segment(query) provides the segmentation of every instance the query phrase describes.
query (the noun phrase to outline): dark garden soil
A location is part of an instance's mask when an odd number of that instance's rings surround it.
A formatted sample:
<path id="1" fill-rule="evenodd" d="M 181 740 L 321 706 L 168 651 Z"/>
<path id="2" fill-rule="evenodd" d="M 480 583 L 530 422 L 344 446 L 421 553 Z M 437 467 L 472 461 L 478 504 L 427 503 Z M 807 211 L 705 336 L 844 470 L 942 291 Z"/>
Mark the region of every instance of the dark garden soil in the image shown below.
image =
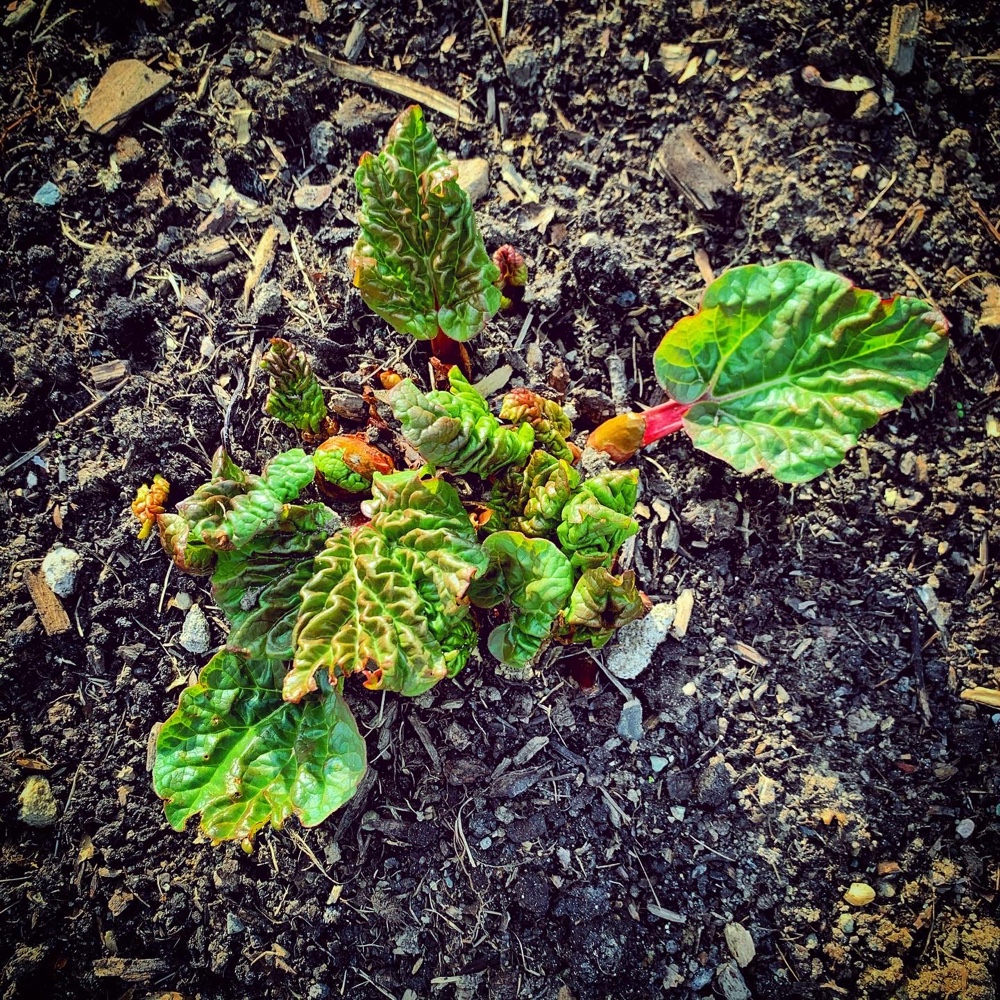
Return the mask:
<path id="1" fill-rule="evenodd" d="M 0 994 L 2 998 L 647 998 L 994 998 L 1000 952 L 1000 708 L 960 699 L 969 687 L 1000 687 L 997 599 L 1000 292 L 1000 8 L 994 0 L 920 4 L 913 69 L 886 70 L 891 5 L 884 2 L 612 3 L 355 3 L 13 0 L 0 11 L 0 567 L 5 595 L 0 610 Z M 360 394 L 384 365 L 427 381 L 427 350 L 388 330 L 351 288 L 345 257 L 355 237 L 352 168 L 412 98 L 345 78 L 272 37 L 295 38 L 357 67 L 376 67 L 465 103 L 461 124 L 428 107 L 428 120 L 453 156 L 488 161 L 477 208 L 488 248 L 515 242 L 530 261 L 531 284 L 517 312 L 497 318 L 474 345 L 474 377 L 511 365 L 511 380 L 572 403 L 581 433 L 612 412 L 660 400 L 649 358 L 662 333 L 696 305 L 708 270 L 795 257 L 841 271 L 867 288 L 921 295 L 948 315 L 954 347 L 935 385 L 873 428 L 839 468 L 799 489 L 736 473 L 677 436 L 639 456 L 641 529 L 632 560 L 654 601 L 694 600 L 689 624 L 666 639 L 641 677 L 581 690 L 564 649 L 526 682 L 501 677 L 485 649 L 458 678 L 413 701 L 347 688 L 368 743 L 371 780 L 348 806 L 318 828 L 261 832 L 251 853 L 168 827 L 148 774 L 150 736 L 204 660 L 178 642 L 191 602 L 206 610 L 214 647 L 225 629 L 203 580 L 171 573 L 155 539 L 139 543 L 128 505 L 139 484 L 162 472 L 179 500 L 201 482 L 224 432 L 238 461 L 254 469 L 293 438 L 263 414 L 259 354 L 278 333 L 307 350 L 327 389 Z M 164 89 L 105 134 L 84 125 L 85 104 L 110 64 L 133 58 L 168 76 Z M 728 180 L 705 202 L 669 183 L 669 141 L 685 126 Z M 54 604 L 37 577 L 41 559 L 60 543 L 83 558 L 74 586 Z M 806 85 L 807 64 L 829 81 L 867 75 L 876 88 L 855 93 Z M 247 282 L 267 227 L 277 234 L 271 267 Z M 844 901 L 853 882 L 872 887 L 873 901 Z M 621 712 L 630 694 L 641 702 L 642 722 Z"/>

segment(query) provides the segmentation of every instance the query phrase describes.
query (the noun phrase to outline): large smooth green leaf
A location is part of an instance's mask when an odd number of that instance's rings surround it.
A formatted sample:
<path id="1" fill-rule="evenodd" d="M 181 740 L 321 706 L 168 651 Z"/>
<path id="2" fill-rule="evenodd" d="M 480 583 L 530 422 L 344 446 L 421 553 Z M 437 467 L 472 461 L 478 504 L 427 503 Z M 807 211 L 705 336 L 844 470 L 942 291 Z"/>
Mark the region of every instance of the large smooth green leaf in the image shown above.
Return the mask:
<path id="1" fill-rule="evenodd" d="M 455 366 L 449 372 L 451 392 L 435 390 L 424 393 L 410 380 L 404 380 L 391 390 L 388 399 L 406 439 L 430 465 L 458 474 L 474 473 L 484 476 L 493 474 L 508 465 L 524 463 L 533 448 L 534 430 L 525 422 L 515 430 L 501 425 L 482 397 Z"/>
<path id="2" fill-rule="evenodd" d="M 947 325 L 942 315 L 921 300 L 909 297 L 882 299 L 874 292 L 856 288 L 842 276 L 794 260 L 770 266 L 750 265 L 729 270 L 707 288 L 699 312 L 678 322 L 662 341 L 653 358 L 657 378 L 675 401 L 692 404 L 683 425 L 697 447 L 730 463 L 742 473 L 764 468 L 784 483 L 810 480 L 842 461 L 847 450 L 884 414 L 899 407 L 908 394 L 926 388 L 942 364 L 947 351 Z"/>
<path id="3" fill-rule="evenodd" d="M 563 551 L 569 555 L 574 567 L 580 569 L 603 567 L 610 569 L 621 545 L 639 530 L 633 515 L 637 496 L 638 470 L 628 470 L 612 470 L 586 480 L 563 508 L 557 536 Z"/>
<path id="4" fill-rule="evenodd" d="M 384 150 L 379 155 L 363 154 L 354 179 L 362 204 L 357 218 L 362 232 L 350 256 L 356 285 L 367 305 L 399 331 L 421 339 L 433 339 L 440 330 L 455 341 L 465 341 L 479 332 L 500 307 L 501 293 L 494 285 L 500 272 L 487 255 L 468 196 L 457 184 L 457 170 L 441 152 L 418 107 L 406 108 L 390 129 Z"/>
<path id="5" fill-rule="evenodd" d="M 155 792 L 164 799 L 168 822 L 181 831 L 192 816 L 201 813 L 201 830 L 214 841 L 247 839 L 269 822 L 277 829 L 294 813 L 306 827 L 318 824 L 352 797 L 367 765 L 365 744 L 347 704 L 334 689 L 300 704 L 290 704 L 281 699 L 283 669 L 277 661 L 248 659 L 233 651 L 222 650 L 202 669 L 198 682 L 183 691 L 178 708 L 165 723 L 158 734 L 153 776 Z"/>
<path id="6" fill-rule="evenodd" d="M 477 639 L 465 597 L 471 579 L 485 571 L 487 559 L 477 542 L 474 529 L 455 489 L 442 480 L 411 471 L 373 478 L 373 500 L 364 507 L 371 516 L 370 525 L 334 534 L 313 563 L 313 574 L 301 591 L 302 605 L 296 629 L 294 664 L 285 680 L 284 696 L 296 702 L 316 686 L 315 673 L 324 668 L 335 684 L 338 677 L 364 671 L 367 685 L 416 696 L 463 667 Z"/>
<path id="7" fill-rule="evenodd" d="M 541 538 L 530 538 L 517 531 L 501 531 L 489 536 L 483 544 L 483 550 L 489 559 L 489 566 L 484 576 L 474 581 L 469 591 L 470 600 L 482 607 L 491 607 L 508 600 L 514 609 L 509 622 L 494 629 L 488 641 L 490 651 L 505 664 L 517 668 L 524 667 L 538 652 L 551 633 L 552 624 L 573 591 L 573 570 L 569 560 L 552 542 Z"/>
<path id="8" fill-rule="evenodd" d="M 232 625 L 226 644 L 252 658 L 288 659 L 293 655 L 292 633 L 301 605 L 300 590 L 311 577 L 313 558 L 323 547 L 328 537 L 341 526 L 340 518 L 322 503 L 303 506 L 290 506 L 279 530 L 257 536 L 242 549 L 218 554 L 217 566 L 212 578 L 214 597 Z"/>

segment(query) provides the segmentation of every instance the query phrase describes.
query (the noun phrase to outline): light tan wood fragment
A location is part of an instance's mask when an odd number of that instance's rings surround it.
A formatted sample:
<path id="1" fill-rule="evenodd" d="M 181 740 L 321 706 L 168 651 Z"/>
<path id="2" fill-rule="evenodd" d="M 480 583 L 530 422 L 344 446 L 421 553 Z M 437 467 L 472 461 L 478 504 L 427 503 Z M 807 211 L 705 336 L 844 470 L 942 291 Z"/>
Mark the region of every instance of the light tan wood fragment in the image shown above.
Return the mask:
<path id="1" fill-rule="evenodd" d="M 61 634 L 70 628 L 70 620 L 59 599 L 47 584 L 41 571 L 26 570 L 25 575 L 25 581 L 46 634 L 51 635 Z"/>
<path id="2" fill-rule="evenodd" d="M 315 47 L 302 42 L 299 46 L 304 55 L 316 65 L 341 79 L 387 91 L 434 110 L 455 120 L 471 124 L 479 124 L 465 105 L 434 89 L 392 72 L 359 66 L 328 56 Z M 267 31 L 258 31 L 255 36 L 256 43 L 260 48 L 270 51 L 289 49 L 296 45 L 295 40 Z"/>
<path id="3" fill-rule="evenodd" d="M 90 374 L 95 388 L 103 390 L 117 383 L 129 373 L 129 361 L 116 359 L 94 365 L 90 369 Z"/>
<path id="4" fill-rule="evenodd" d="M 164 90 L 171 81 L 171 76 L 152 69 L 138 59 L 124 59 L 113 63 L 104 74 L 80 113 L 80 119 L 93 130 L 105 134 L 117 127 L 125 117 Z"/>
<path id="5" fill-rule="evenodd" d="M 689 129 L 682 127 L 674 130 L 664 139 L 653 158 L 652 168 L 665 176 L 690 204 L 695 210 L 714 211 L 720 208 L 726 198 L 734 193 L 731 181 L 705 148 L 699 143 Z"/>
<path id="6" fill-rule="evenodd" d="M 671 631 L 672 635 L 678 639 L 684 639 L 690 622 L 694 604 L 694 592 L 690 589 L 684 589 L 677 598 L 675 616 Z"/>
<path id="7" fill-rule="evenodd" d="M 1000 708 L 1000 690 L 994 688 L 990 688 L 979 686 L 960 692 L 961 699 L 984 705 L 993 708 Z"/>

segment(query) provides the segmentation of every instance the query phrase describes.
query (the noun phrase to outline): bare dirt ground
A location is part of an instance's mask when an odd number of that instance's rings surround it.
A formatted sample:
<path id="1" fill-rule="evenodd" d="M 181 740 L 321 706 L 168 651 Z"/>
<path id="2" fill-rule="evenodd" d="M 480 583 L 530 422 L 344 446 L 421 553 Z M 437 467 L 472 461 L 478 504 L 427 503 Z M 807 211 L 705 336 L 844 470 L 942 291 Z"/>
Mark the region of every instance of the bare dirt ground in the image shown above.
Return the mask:
<path id="1" fill-rule="evenodd" d="M 5 597 L 0 614 L 0 995 L 4 997 L 515 998 L 995 998 L 1000 943 L 1000 714 L 958 697 L 968 687 L 1000 687 L 997 595 L 1000 276 L 1000 11 L 996 3 L 931 2 L 918 8 L 913 69 L 887 69 L 891 4 L 775 2 L 418 4 L 15 0 L 0 11 L 0 561 Z M 177 641 L 191 601 L 205 609 L 216 645 L 225 637 L 203 582 L 169 573 L 155 540 L 139 543 L 127 507 L 139 484 L 163 472 L 181 498 L 202 481 L 225 425 L 240 461 L 257 468 L 283 433 L 261 415 L 260 349 L 279 332 L 307 351 L 326 386 L 360 392 L 381 363 L 425 378 L 427 356 L 368 312 L 349 283 L 345 256 L 355 237 L 352 167 L 411 98 L 352 79 L 271 37 L 294 38 L 351 66 L 384 70 L 465 104 L 462 122 L 427 108 L 441 145 L 460 158 L 485 158 L 488 187 L 476 203 L 488 248 L 512 241 L 527 255 L 532 279 L 519 313 L 497 319 L 475 345 L 477 377 L 509 363 L 514 381 L 567 400 L 584 432 L 606 414 L 658 399 L 649 356 L 665 329 L 697 304 L 706 269 L 799 257 L 841 271 L 866 287 L 932 299 L 953 325 L 950 359 L 933 387 L 874 428 L 841 467 L 800 489 L 737 474 L 677 438 L 641 455 L 641 525 L 634 566 L 655 600 L 695 599 L 687 633 L 668 638 L 630 690 L 643 706 L 638 732 L 619 727 L 626 694 L 602 673 L 595 691 L 581 691 L 562 656 L 525 684 L 498 677 L 487 655 L 416 701 L 351 698 L 368 741 L 372 783 L 322 827 L 261 833 L 251 854 L 168 828 L 147 771 L 150 730 L 174 709 L 179 688 L 204 661 Z M 80 120 L 109 65 L 134 58 L 167 78 L 157 94 L 102 133 Z M 662 142 L 687 127 L 728 180 L 711 207 L 671 185 Z M 36 585 L 39 561 L 59 543 L 83 558 L 74 586 L 54 607 Z M 281 231 L 271 270 L 245 295 L 252 256 L 269 224 Z M 804 83 L 806 65 L 829 81 L 867 75 L 875 89 L 841 92 Z M 25 813 L 20 797 L 29 778 L 45 778 L 54 798 Z M 296 193 L 304 184 L 331 188 L 318 208 Z M 864 906 L 843 899 L 854 882 L 876 892 Z"/>

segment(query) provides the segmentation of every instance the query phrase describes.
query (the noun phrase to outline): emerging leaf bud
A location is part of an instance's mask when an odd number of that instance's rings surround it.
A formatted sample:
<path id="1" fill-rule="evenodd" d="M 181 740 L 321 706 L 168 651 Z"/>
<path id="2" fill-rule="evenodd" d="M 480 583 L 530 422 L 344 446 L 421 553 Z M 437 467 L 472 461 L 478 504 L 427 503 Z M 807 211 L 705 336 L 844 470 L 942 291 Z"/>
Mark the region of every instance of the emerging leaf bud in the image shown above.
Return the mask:
<path id="1" fill-rule="evenodd" d="M 139 540 L 143 540 L 149 536 L 159 516 L 163 514 L 169 492 L 170 484 L 165 478 L 158 474 L 154 476 L 152 485 L 141 485 L 131 506 L 132 512 L 140 521 Z"/>
<path id="2" fill-rule="evenodd" d="M 306 434 L 319 434 L 328 413 L 322 390 L 307 358 L 288 341 L 280 338 L 272 338 L 271 347 L 261 360 L 261 366 L 270 376 L 270 392 L 265 404 L 265 412 L 288 426 Z"/>

